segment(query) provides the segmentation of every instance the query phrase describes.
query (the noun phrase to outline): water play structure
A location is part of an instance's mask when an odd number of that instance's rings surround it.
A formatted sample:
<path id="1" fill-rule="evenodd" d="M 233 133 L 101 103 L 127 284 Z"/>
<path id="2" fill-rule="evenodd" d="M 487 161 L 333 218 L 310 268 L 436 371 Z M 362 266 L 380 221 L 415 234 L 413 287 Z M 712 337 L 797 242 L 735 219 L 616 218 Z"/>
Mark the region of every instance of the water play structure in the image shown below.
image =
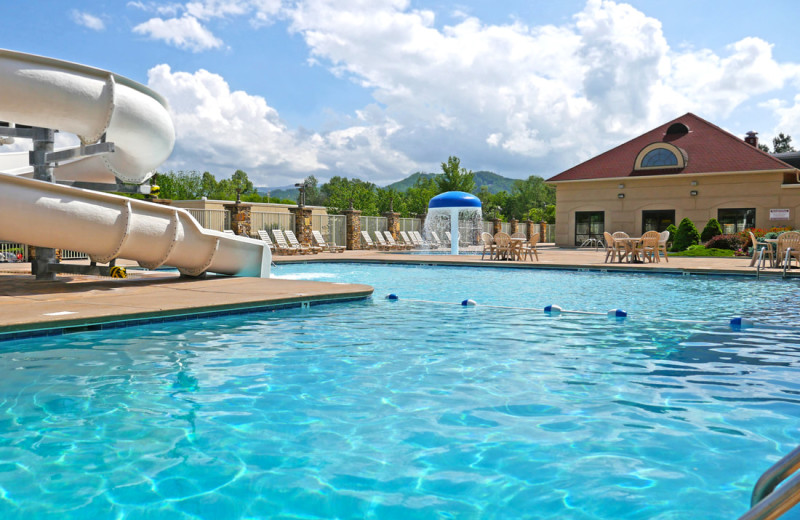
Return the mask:
<path id="1" fill-rule="evenodd" d="M 440 231 L 449 227 L 451 238 L 451 254 L 459 255 L 460 222 L 466 222 L 473 223 L 467 229 L 474 232 L 479 225 L 474 224 L 481 221 L 481 201 L 474 195 L 459 191 L 451 191 L 442 193 L 432 198 L 429 203 L 429 209 L 425 224 L 425 230 Z"/>
<path id="2" fill-rule="evenodd" d="M 0 144 L 9 144 L 20 138 L 33 139 L 33 152 L 0 153 L 0 240 L 29 244 L 42 248 L 62 248 L 85 252 L 96 263 L 107 263 L 119 258 L 134 260 L 147 269 L 165 266 L 177 267 L 183 274 L 194 276 L 207 272 L 244 276 L 269 277 L 271 251 L 260 241 L 204 229 L 185 210 L 83 188 L 98 186 L 137 187 L 148 181 L 156 167 L 169 157 L 175 142 L 174 128 L 165 100 L 149 88 L 111 72 L 59 60 L 0 49 L 0 121 L 10 121 L 9 127 L 0 127 Z M 54 151 L 54 131 L 68 132 L 80 138 L 80 147 Z"/>

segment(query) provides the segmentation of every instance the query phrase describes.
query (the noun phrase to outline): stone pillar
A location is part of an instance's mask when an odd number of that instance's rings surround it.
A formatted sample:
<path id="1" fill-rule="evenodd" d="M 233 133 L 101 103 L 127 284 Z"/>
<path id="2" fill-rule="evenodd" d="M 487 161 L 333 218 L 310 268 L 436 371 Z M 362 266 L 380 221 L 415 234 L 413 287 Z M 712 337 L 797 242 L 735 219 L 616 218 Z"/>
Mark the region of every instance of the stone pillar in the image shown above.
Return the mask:
<path id="1" fill-rule="evenodd" d="M 360 219 L 361 211 L 352 209 L 342 211 L 346 217 L 346 250 L 361 250 L 361 226 Z"/>
<path id="2" fill-rule="evenodd" d="M 293 208 L 289 208 L 290 213 L 294 214 L 295 230 L 295 234 L 299 242 L 303 245 L 310 245 L 312 242 L 312 210 L 304 206 L 300 206 Z"/>
<path id="3" fill-rule="evenodd" d="M 399 235 L 399 223 L 400 213 L 390 211 L 385 213 L 384 211 L 383 216 L 387 218 L 387 228 L 390 233 L 395 240 L 397 240 Z"/>
<path id="4" fill-rule="evenodd" d="M 519 228 L 518 223 L 519 225 L 519 221 L 513 218 L 509 220 L 510 226 L 510 234 L 513 235 L 513 234 L 518 232 Z"/>
<path id="5" fill-rule="evenodd" d="M 541 221 L 540 224 L 540 242 L 544 242 L 545 241 L 547 226 L 548 225 L 545 221 Z"/>
<path id="6" fill-rule="evenodd" d="M 230 212 L 231 230 L 237 235 L 248 237 L 251 235 L 251 205 L 238 202 L 233 204 L 225 204 L 224 208 Z"/>
<path id="7" fill-rule="evenodd" d="M 493 225 L 493 235 L 498 233 L 502 231 L 502 223 L 501 219 L 497 218 L 492 219 Z"/>
<path id="8" fill-rule="evenodd" d="M 526 227 L 526 240 L 529 241 L 534 233 L 534 222 L 529 219 L 525 221 Z"/>

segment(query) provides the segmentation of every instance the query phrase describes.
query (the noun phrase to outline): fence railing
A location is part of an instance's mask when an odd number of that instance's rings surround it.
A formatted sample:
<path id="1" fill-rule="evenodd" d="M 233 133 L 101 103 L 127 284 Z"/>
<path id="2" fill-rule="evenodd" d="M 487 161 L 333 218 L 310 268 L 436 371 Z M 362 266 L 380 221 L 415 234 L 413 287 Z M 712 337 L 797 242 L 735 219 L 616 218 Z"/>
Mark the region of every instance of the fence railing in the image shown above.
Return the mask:
<path id="1" fill-rule="evenodd" d="M 61 259 L 64 260 L 89 259 L 89 255 L 85 253 L 76 251 L 69 250 L 65 250 L 61 249 Z"/>
<path id="2" fill-rule="evenodd" d="M 287 213 L 263 212 L 251 212 L 251 230 L 254 235 L 260 230 L 270 230 L 277 229 L 294 231 L 294 215 Z"/>
<path id="3" fill-rule="evenodd" d="M 312 230 L 319 230 L 322 234 L 326 242 L 330 245 L 338 245 L 342 246 L 346 244 L 346 216 L 342 215 L 312 215 Z"/>
<path id="4" fill-rule="evenodd" d="M 399 231 L 422 231 L 422 220 L 418 218 L 399 218 Z"/>
<path id="5" fill-rule="evenodd" d="M 222 231 L 225 229 L 230 229 L 230 213 L 225 210 L 199 209 L 186 209 L 198 222 L 204 228 L 218 231 Z"/>
<path id="6" fill-rule="evenodd" d="M 361 231 L 367 231 L 371 236 L 374 235 L 374 231 L 380 231 L 382 232 L 388 230 L 388 219 L 385 217 L 365 216 L 361 216 Z"/>
<path id="7" fill-rule="evenodd" d="M 0 241 L 0 262 L 19 261 L 28 262 L 28 246 L 23 244 L 14 243 L 10 242 Z M 23 255 L 21 259 L 17 258 L 19 254 Z"/>

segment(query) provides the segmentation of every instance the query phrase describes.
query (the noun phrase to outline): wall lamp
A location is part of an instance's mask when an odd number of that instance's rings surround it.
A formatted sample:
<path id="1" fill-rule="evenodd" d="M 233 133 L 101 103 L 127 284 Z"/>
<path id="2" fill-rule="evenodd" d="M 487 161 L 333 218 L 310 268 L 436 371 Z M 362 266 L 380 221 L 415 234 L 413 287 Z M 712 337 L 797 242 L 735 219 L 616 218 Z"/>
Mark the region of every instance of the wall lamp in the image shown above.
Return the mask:
<path id="1" fill-rule="evenodd" d="M 620 189 L 624 189 L 625 187 L 625 185 L 621 183 L 619 185 L 618 183 L 618 188 Z"/>
<path id="2" fill-rule="evenodd" d="M 698 195 L 698 191 L 696 190 L 691 190 L 690 193 L 691 196 L 696 196 Z"/>
<path id="3" fill-rule="evenodd" d="M 619 193 L 618 196 L 619 199 L 621 199 L 625 198 L 625 194 L 623 193 Z"/>
<path id="4" fill-rule="evenodd" d="M 698 181 L 694 180 L 690 182 L 692 186 L 696 186 L 698 185 Z"/>

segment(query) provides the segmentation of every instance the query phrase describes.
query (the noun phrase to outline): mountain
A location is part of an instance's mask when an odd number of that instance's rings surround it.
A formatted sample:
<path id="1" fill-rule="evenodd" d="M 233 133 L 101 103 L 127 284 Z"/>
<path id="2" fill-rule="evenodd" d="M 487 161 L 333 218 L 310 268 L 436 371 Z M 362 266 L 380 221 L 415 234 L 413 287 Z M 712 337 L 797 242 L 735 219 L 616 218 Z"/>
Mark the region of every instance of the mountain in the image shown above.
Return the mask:
<path id="1" fill-rule="evenodd" d="M 475 192 L 477 193 L 483 185 L 488 187 L 490 193 L 494 194 L 502 191 L 511 192 L 515 179 L 507 178 L 489 171 L 473 172 L 474 176 L 476 188 Z M 421 173 L 417 172 L 402 180 L 388 185 L 387 184 L 386 188 L 394 189 L 399 192 L 404 192 L 416 183 L 419 178 L 433 178 L 441 174 L 425 173 Z"/>
<path id="2" fill-rule="evenodd" d="M 298 188 L 292 185 L 288 186 L 278 187 L 269 188 L 271 187 L 256 187 L 256 191 L 261 195 L 266 197 L 269 193 L 269 198 L 286 199 L 291 199 L 296 200 L 298 197 Z"/>

